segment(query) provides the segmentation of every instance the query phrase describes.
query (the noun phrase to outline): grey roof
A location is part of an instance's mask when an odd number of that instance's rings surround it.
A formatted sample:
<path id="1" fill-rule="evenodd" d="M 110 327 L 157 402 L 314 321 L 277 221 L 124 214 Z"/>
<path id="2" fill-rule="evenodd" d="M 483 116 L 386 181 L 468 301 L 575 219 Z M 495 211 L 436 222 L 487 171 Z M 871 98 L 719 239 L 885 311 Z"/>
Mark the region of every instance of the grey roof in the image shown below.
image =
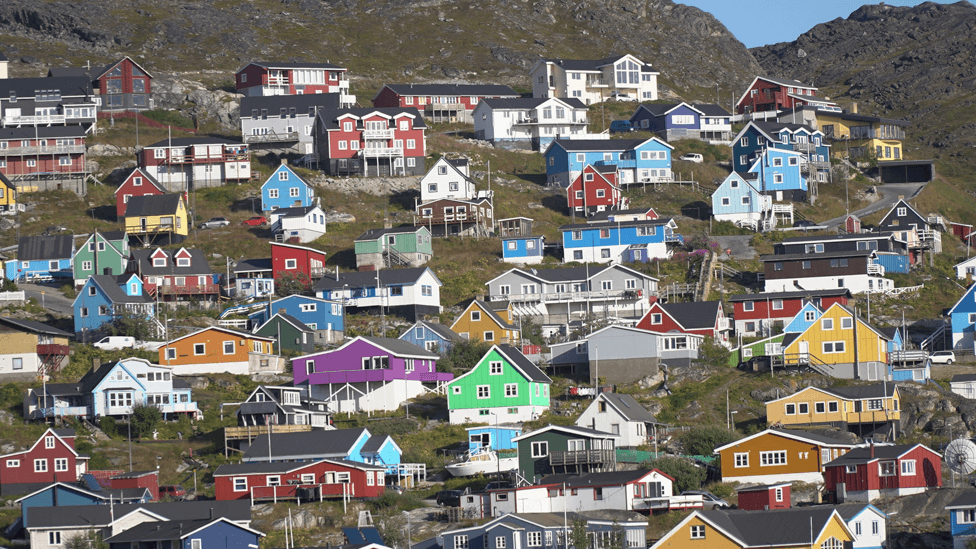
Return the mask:
<path id="1" fill-rule="evenodd" d="M 481 300 L 473 300 L 479 307 L 485 313 L 500 327 L 510 330 L 517 330 L 519 328 L 501 318 L 496 311 L 501 310 L 505 310 L 509 306 L 508 302 L 499 303 L 495 302 L 488 303 Z M 500 305 L 504 305 L 504 309 L 495 309 L 495 304 Z"/>
<path id="2" fill-rule="evenodd" d="M 405 114 L 413 116 L 413 128 L 425 128 L 427 127 L 423 118 L 416 107 L 388 107 L 384 108 L 369 108 L 337 109 L 323 110 L 319 112 L 319 118 L 324 122 L 326 129 L 340 129 L 338 118 L 346 114 L 361 118 L 376 113 L 384 114 L 393 118 Z M 357 122 L 357 128 L 362 129 L 362 119 Z"/>
<path id="3" fill-rule="evenodd" d="M 845 398 L 857 400 L 861 399 L 878 398 L 885 396 L 890 397 L 894 395 L 896 383 L 878 383 L 873 385 L 860 386 L 834 387 L 823 389 L 824 390 Z"/>
<path id="4" fill-rule="evenodd" d="M 384 470 L 384 467 L 344 459 L 332 458 L 312 458 L 299 461 L 255 462 L 236 464 L 221 465 L 214 472 L 214 476 L 284 473 L 290 472 L 307 467 L 318 461 L 323 461 L 353 468 L 371 470 Z"/>
<path id="5" fill-rule="evenodd" d="M 147 541 L 159 541 L 178 540 L 192 532 L 215 521 L 208 519 L 199 519 L 187 521 L 151 521 L 138 524 L 104 540 L 107 543 L 127 543 Z"/>
<path id="6" fill-rule="evenodd" d="M 780 432 L 786 434 L 792 434 L 821 444 L 835 446 L 851 446 L 851 443 L 843 440 L 817 434 L 806 431 L 791 429 L 772 429 L 772 433 Z"/>
<path id="7" fill-rule="evenodd" d="M 746 543 L 748 547 L 769 546 L 779 546 L 809 544 L 812 529 L 815 535 L 823 530 L 834 512 L 833 506 L 815 506 L 788 509 L 760 511 L 722 510 L 699 511 L 700 515 L 711 523 Z"/>
<path id="8" fill-rule="evenodd" d="M 281 312 L 277 312 L 264 324 L 267 324 L 274 320 L 275 317 L 278 317 L 294 327 L 299 330 L 305 332 L 310 332 L 314 331 L 301 321 L 294 317 L 286 313 Z"/>
<path id="9" fill-rule="evenodd" d="M 422 320 L 417 322 L 417 324 L 436 333 L 442 338 L 449 341 L 461 341 L 465 338 L 463 338 L 449 327 L 442 324 Z M 413 330 L 413 327 L 409 328 Z"/>
<path id="10" fill-rule="evenodd" d="M 341 70 L 345 70 L 345 68 L 331 63 L 308 63 L 286 62 L 251 61 L 248 64 L 270 69 L 280 69 L 311 68 L 318 69 Z"/>
<path id="11" fill-rule="evenodd" d="M 771 489 L 775 487 L 780 487 L 786 485 L 790 485 L 793 483 L 788 481 L 780 483 L 760 484 L 742 484 L 735 487 L 736 492 L 740 492 L 763 491 Z"/>
<path id="12" fill-rule="evenodd" d="M 594 60 L 581 60 L 571 59 L 549 58 L 543 59 L 542 61 L 555 64 L 567 71 L 599 71 L 601 67 L 614 63 L 624 57 L 624 53 Z M 646 69 L 650 69 L 651 65 L 646 63 L 642 67 L 642 71 L 646 73 Z"/>
<path id="13" fill-rule="evenodd" d="M 216 137 L 186 137 L 182 138 L 165 139 L 144 147 L 148 149 L 153 148 L 184 147 L 188 147 L 198 145 L 232 145 L 239 146 L 243 145 L 242 141 Z"/>
<path id="14" fill-rule="evenodd" d="M 845 522 L 847 522 L 855 517 L 869 507 L 875 507 L 866 503 L 844 503 L 846 504 L 835 505 L 834 508 Z M 878 511 L 884 514 L 880 509 Z"/>
<path id="15" fill-rule="evenodd" d="M 517 439 L 522 440 L 536 435 L 544 431 L 567 431 L 574 435 L 587 437 L 604 439 L 611 438 L 618 438 L 618 435 L 592 429 L 571 425 L 558 425 L 550 424 L 543 428 L 528 432 L 524 432 L 520 435 L 514 438 L 513 440 Z"/>
<path id="16" fill-rule="evenodd" d="M 761 262 L 781 261 L 808 260 L 812 258 L 817 259 L 846 258 L 853 257 L 868 257 L 875 253 L 873 250 L 848 250 L 844 251 L 837 251 L 812 254 L 802 253 L 764 255 L 759 258 Z"/>
<path id="17" fill-rule="evenodd" d="M 241 118 L 251 118 L 253 110 L 258 110 L 258 115 L 262 115 L 261 111 L 266 110 L 266 116 L 278 117 L 281 109 L 295 109 L 295 115 L 307 115 L 310 108 L 314 109 L 316 107 L 330 109 L 335 109 L 339 107 L 339 93 L 323 93 L 321 94 L 285 95 L 261 96 L 246 96 L 241 99 L 240 110 Z"/>
<path id="18" fill-rule="evenodd" d="M 686 329 L 699 329 L 714 328 L 719 309 L 721 306 L 721 301 L 706 301 L 704 302 L 666 303 L 661 303 L 661 307 L 672 317 Z"/>
<path id="19" fill-rule="evenodd" d="M 130 479 L 139 478 L 152 475 L 158 475 L 158 470 L 145 470 L 143 471 L 138 471 L 124 472 L 120 474 L 110 477 L 113 479 Z"/>
<path id="20" fill-rule="evenodd" d="M 65 235 L 43 236 L 25 236 L 20 238 L 18 246 L 17 259 L 22 261 L 41 260 L 69 259 L 73 256 L 74 246 L 74 235 L 69 234 Z"/>
<path id="21" fill-rule="evenodd" d="M 188 382 L 174 377 L 172 380 L 172 385 L 173 389 L 191 389 L 192 387 Z"/>
<path id="22" fill-rule="evenodd" d="M 481 97 L 486 96 L 512 96 L 517 97 L 521 95 L 509 86 L 489 84 L 386 84 L 385 86 L 401 96 L 434 95 L 452 95 Z"/>
<path id="23" fill-rule="evenodd" d="M 782 86 L 793 87 L 800 87 L 807 88 L 816 89 L 816 87 L 811 85 L 805 84 L 801 82 L 795 80 L 784 78 L 764 76 L 760 76 L 759 78 Z"/>
<path id="24" fill-rule="evenodd" d="M 500 352 L 509 359 L 509 362 L 518 367 L 531 382 L 552 383 L 552 380 L 545 374 L 533 363 L 526 358 L 519 350 L 512 346 L 507 344 L 501 344 L 496 346 Z"/>
<path id="25" fill-rule="evenodd" d="M 976 374 L 958 374 L 951 377 L 950 383 L 961 382 L 965 382 L 976 381 Z"/>
<path id="26" fill-rule="evenodd" d="M 718 104 L 693 104 L 692 106 L 705 114 L 705 116 L 712 117 L 729 117 L 732 115 Z"/>
<path id="27" fill-rule="evenodd" d="M 539 482 L 540 485 L 554 484 L 564 484 L 568 487 L 620 485 L 637 480 L 651 472 L 649 469 L 624 471 L 588 473 L 580 475 L 576 474 L 560 474 L 552 475 L 542 478 Z"/>
<path id="28" fill-rule="evenodd" d="M 811 297 L 831 297 L 849 295 L 850 291 L 846 288 L 784 292 L 759 293 L 751 294 L 741 294 L 733 296 L 728 299 L 729 302 L 737 302 L 760 301 L 768 299 L 787 299 Z"/>
<path id="29" fill-rule="evenodd" d="M 557 139 L 553 141 L 553 145 L 558 145 L 567 151 L 608 151 L 629 150 L 635 148 L 648 140 L 646 139 L 620 139 L 598 140 L 581 140 Z"/>
<path id="30" fill-rule="evenodd" d="M 554 98 L 499 98 L 495 99 L 486 99 L 482 101 L 493 109 L 514 109 L 525 110 L 534 108 Z M 557 98 L 562 102 L 574 109 L 587 109 L 586 105 L 576 98 Z"/>
<path id="31" fill-rule="evenodd" d="M 85 96 L 90 97 L 94 95 L 91 79 L 84 76 L 53 76 L 51 77 L 16 78 L 0 79 L 0 97 L 8 98 L 14 91 L 16 98 L 33 98 L 38 90 L 60 90 L 62 98 L 69 97 Z"/>
<path id="32" fill-rule="evenodd" d="M 803 124 L 786 123 L 765 121 L 751 121 L 752 124 L 760 130 L 772 137 L 778 137 L 778 134 L 784 129 L 792 133 L 802 130 L 812 133 L 819 133 L 819 130 Z"/>
<path id="33" fill-rule="evenodd" d="M 160 195 L 146 195 L 134 196 L 130 198 L 126 206 L 125 217 L 134 217 L 153 216 L 176 213 L 182 196 L 180 193 L 169 193 Z"/>
<path id="34" fill-rule="evenodd" d="M 94 275 L 90 276 L 90 280 L 98 286 L 109 299 L 113 303 L 153 303 L 153 299 L 145 293 L 135 296 L 131 296 L 121 289 L 119 284 L 124 284 L 134 275 L 130 274 L 116 275 Z"/>
<path id="35" fill-rule="evenodd" d="M 885 232 L 883 233 L 860 233 L 838 234 L 830 234 L 799 237 L 793 237 L 787 238 L 782 241 L 783 244 L 788 244 L 812 242 L 840 241 L 853 240 L 869 240 L 890 239 L 894 237 L 894 232 Z"/>
<path id="36" fill-rule="evenodd" d="M 861 447 L 853 449 L 825 464 L 825 466 L 838 466 L 862 464 L 881 459 L 889 460 L 897 458 L 920 444 L 900 444 L 898 445 L 873 445 L 873 447 Z"/>
<path id="37" fill-rule="evenodd" d="M 234 521 L 251 521 L 251 508 L 249 500 L 203 500 L 199 501 L 165 502 L 157 503 L 134 503 L 123 506 L 95 505 L 87 505 L 52 507 L 32 507 L 24 509 L 25 521 L 33 528 L 105 525 L 111 523 L 113 512 L 117 517 L 137 509 L 143 509 L 160 515 L 170 520 L 192 520 L 209 518 L 212 512 L 214 518 L 224 517 Z"/>
<path id="38" fill-rule="evenodd" d="M 262 402 L 246 402 L 241 405 L 238 412 L 238 415 L 271 414 L 277 414 L 279 406 L 275 401 L 264 401 Z"/>
<path id="39" fill-rule="evenodd" d="M 278 459 L 294 456 L 315 456 L 319 458 L 335 458 L 348 455 L 364 432 L 369 432 L 364 428 L 324 430 L 314 430 L 306 432 L 290 433 L 279 433 L 271 435 L 271 455 Z M 263 458 L 267 460 L 269 447 L 268 435 L 264 434 L 257 437 L 244 453 L 244 460 Z"/>
<path id="40" fill-rule="evenodd" d="M 406 225 L 398 227 L 370 229 L 366 231 L 354 240 L 355 242 L 366 241 L 374 241 L 386 235 L 395 234 L 409 234 L 418 232 L 424 228 L 423 226 Z"/>
<path id="41" fill-rule="evenodd" d="M 655 226 L 668 225 L 672 220 L 672 218 L 660 218 L 656 219 L 650 219 L 629 221 L 611 222 L 609 221 L 596 223 L 588 222 L 563 225 L 559 227 L 559 231 L 564 231 L 578 229 L 594 230 L 606 227 L 615 228 L 649 226 Z"/>
<path id="42" fill-rule="evenodd" d="M 74 339 L 74 335 L 52 327 L 42 323 L 30 320 L 19 319 L 8 317 L 0 317 L 0 324 L 13 328 L 30 332 Z"/>
<path id="43" fill-rule="evenodd" d="M 361 449 L 361 453 L 375 453 L 380 450 L 387 439 L 391 437 L 387 435 L 372 435 L 366 442 Z"/>
<path id="44" fill-rule="evenodd" d="M 78 124 L 55 126 L 46 127 L 46 126 L 33 127 L 35 126 L 17 128 L 13 127 L 0 128 L 0 139 L 7 140 L 68 137 L 86 137 L 85 126 Z M 4 82 L 1 78 L 0 82 Z"/>
<path id="45" fill-rule="evenodd" d="M 138 266 L 139 272 L 142 276 L 155 276 L 170 275 L 174 276 L 203 275 L 207 276 L 212 275 L 213 271 L 209 265 L 205 255 L 201 250 L 184 248 L 190 255 L 190 267 L 177 267 L 174 254 L 180 250 L 159 249 L 167 254 L 166 267 L 154 267 L 151 256 L 157 249 L 136 249 L 132 251 L 132 257 Z"/>
<path id="46" fill-rule="evenodd" d="M 265 271 L 272 272 L 272 258 L 261 258 L 259 259 L 247 259 L 239 261 L 237 263 L 233 270 L 235 273 L 242 272 L 252 272 Z"/>
<path id="47" fill-rule="evenodd" d="M 0 61 L 6 61 L 8 60 L 4 54 L 2 50 L 0 50 Z"/>
<path id="48" fill-rule="evenodd" d="M 730 113 L 720 106 L 715 104 L 696 104 L 684 103 L 694 109 L 700 111 L 705 117 L 731 117 Z M 642 104 L 641 107 L 656 116 L 661 116 L 682 103 L 651 103 L 649 104 Z"/>
<path id="49" fill-rule="evenodd" d="M 400 339 L 393 338 L 366 336 L 360 336 L 363 340 L 385 349 L 396 355 L 403 355 L 424 356 L 437 359 L 440 356 L 435 353 L 433 353 L 414 344 Z"/>
<path id="50" fill-rule="evenodd" d="M 319 207 L 313 204 L 309 206 L 299 207 L 280 208 L 273 211 L 274 215 L 287 218 L 299 217 L 303 217 L 313 210 Z"/>
<path id="51" fill-rule="evenodd" d="M 946 507 L 948 509 L 959 507 L 976 507 L 976 490 L 969 489 L 965 491 L 951 501 Z"/>
<path id="52" fill-rule="evenodd" d="M 657 423 L 656 418 L 633 398 L 629 395 L 614 393 L 601 393 L 602 396 L 609 401 L 614 408 L 628 421 L 633 421 L 653 423 Z"/>
<path id="53" fill-rule="evenodd" d="M 340 289 L 347 285 L 351 288 L 366 287 L 374 287 L 379 277 L 379 283 L 384 286 L 393 285 L 414 284 L 429 269 L 425 267 L 397 269 L 385 269 L 378 271 L 362 271 L 340 272 L 337 280 L 330 275 L 326 275 L 317 282 L 313 290 Z"/>

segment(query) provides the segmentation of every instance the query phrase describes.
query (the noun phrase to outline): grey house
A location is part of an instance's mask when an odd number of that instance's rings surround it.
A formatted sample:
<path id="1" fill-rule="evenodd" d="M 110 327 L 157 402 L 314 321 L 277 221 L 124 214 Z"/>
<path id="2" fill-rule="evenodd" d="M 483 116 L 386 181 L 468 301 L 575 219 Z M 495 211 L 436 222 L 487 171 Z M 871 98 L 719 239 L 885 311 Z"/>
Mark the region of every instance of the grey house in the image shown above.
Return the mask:
<path id="1" fill-rule="evenodd" d="M 568 332 L 567 326 L 585 319 L 599 319 L 611 317 L 638 320 L 650 309 L 648 297 L 657 293 L 657 279 L 623 265 L 611 265 L 548 269 L 512 269 L 487 282 L 489 301 L 511 302 L 514 315 L 543 324 L 546 335 L 559 332 Z"/>
<path id="2" fill-rule="evenodd" d="M 310 154 L 314 152 L 314 135 L 312 130 L 316 114 L 318 110 L 339 108 L 340 94 L 306 94 L 299 95 L 249 96 L 242 98 L 240 110 L 241 129 L 244 141 L 251 147 L 252 151 L 265 150 L 272 150 L 302 154 Z"/>

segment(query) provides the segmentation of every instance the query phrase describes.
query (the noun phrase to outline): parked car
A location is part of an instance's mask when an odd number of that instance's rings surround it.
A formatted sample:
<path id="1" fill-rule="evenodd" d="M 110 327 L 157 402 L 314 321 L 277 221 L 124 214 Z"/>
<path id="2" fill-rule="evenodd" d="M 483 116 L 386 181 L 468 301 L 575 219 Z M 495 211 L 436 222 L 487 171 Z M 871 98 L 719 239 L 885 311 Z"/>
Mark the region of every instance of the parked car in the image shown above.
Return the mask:
<path id="1" fill-rule="evenodd" d="M 159 485 L 159 493 L 160 497 L 164 497 L 169 496 L 169 497 L 178 498 L 186 496 L 186 490 L 182 486 L 178 485 Z"/>
<path id="2" fill-rule="evenodd" d="M 794 223 L 794 227 L 813 227 L 817 225 L 815 222 L 808 220 L 799 220 Z"/>
<path id="3" fill-rule="evenodd" d="M 703 163 L 703 155 L 696 153 L 687 153 L 679 158 L 679 160 L 691 162 L 696 163 Z"/>
<path id="4" fill-rule="evenodd" d="M 401 495 L 406 491 L 404 487 L 396 484 L 386 485 L 385 490 L 389 492 L 393 492 L 399 495 Z"/>
<path id="5" fill-rule="evenodd" d="M 263 216 L 254 216 L 242 222 L 242 225 L 247 226 L 265 226 L 269 223 L 267 219 Z"/>
<path id="6" fill-rule="evenodd" d="M 610 130 L 610 133 L 623 133 L 636 131 L 632 123 L 628 121 L 624 120 L 616 120 L 611 122 L 609 130 Z"/>
<path id="7" fill-rule="evenodd" d="M 626 93 L 616 91 L 612 91 L 610 99 L 612 101 L 637 102 L 636 98 Z"/>
<path id="8" fill-rule="evenodd" d="M 707 491 L 685 491 L 680 494 L 683 495 L 691 495 L 702 496 L 703 502 L 704 509 L 726 509 L 730 507 L 729 502 Z"/>
<path id="9" fill-rule="evenodd" d="M 461 502 L 462 491 L 458 490 L 445 490 L 437 492 L 435 499 L 436 503 L 440 506 L 459 507 Z"/>
<path id="10" fill-rule="evenodd" d="M 126 348 L 132 348 L 135 344 L 135 338 L 130 336 L 106 336 L 92 345 L 95 347 L 104 350 L 120 350 Z"/>
<path id="11" fill-rule="evenodd" d="M 953 364 L 956 360 L 955 356 L 953 351 L 937 351 L 929 356 L 931 363 L 942 364 Z"/>
<path id="12" fill-rule="evenodd" d="M 230 225 L 230 221 L 224 217 L 213 217 L 197 226 L 202 229 L 206 229 L 224 227 Z"/>
<path id="13" fill-rule="evenodd" d="M 508 481 L 493 481 L 488 483 L 485 487 L 486 491 L 490 490 L 505 489 L 513 488 L 512 482 Z"/>

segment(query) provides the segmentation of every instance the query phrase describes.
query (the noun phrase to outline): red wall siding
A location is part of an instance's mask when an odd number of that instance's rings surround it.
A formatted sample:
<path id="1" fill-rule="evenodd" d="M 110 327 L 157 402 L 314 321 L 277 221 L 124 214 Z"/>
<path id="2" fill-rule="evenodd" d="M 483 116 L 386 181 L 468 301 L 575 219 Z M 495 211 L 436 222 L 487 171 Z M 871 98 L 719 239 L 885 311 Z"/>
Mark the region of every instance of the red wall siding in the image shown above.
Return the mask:
<path id="1" fill-rule="evenodd" d="M 32 449 L 21 453 L 9 454 L 0 458 L 0 484 L 50 483 L 56 480 L 62 482 L 77 482 L 76 465 L 76 457 L 73 452 L 73 439 L 54 439 L 55 444 L 54 448 L 45 448 L 44 436 L 54 436 L 47 432 Z M 34 472 L 34 459 L 47 459 L 47 470 L 43 472 Z M 54 459 L 63 458 L 68 459 L 67 471 L 55 471 L 55 464 Z M 9 460 L 19 460 L 19 467 L 13 467 L 8 466 Z"/>
<path id="2" fill-rule="evenodd" d="M 110 487 L 114 489 L 133 488 L 148 488 L 152 495 L 153 500 L 159 500 L 159 491 L 158 474 L 153 473 L 134 478 L 121 478 L 109 479 Z"/>
<path id="3" fill-rule="evenodd" d="M 783 501 L 779 502 L 775 502 L 775 489 L 750 491 L 746 492 L 739 492 L 737 508 L 745 510 L 765 510 L 768 505 L 768 509 L 787 509 L 791 507 L 791 497 L 790 486 L 787 485 L 782 488 L 783 492 Z"/>
<path id="4" fill-rule="evenodd" d="M 134 93 L 133 81 L 137 78 L 145 81 L 145 94 L 151 94 L 151 79 L 148 75 L 137 77 L 133 76 L 133 70 L 135 66 L 132 61 L 128 59 L 124 59 L 119 65 L 121 69 L 121 93 Z M 97 80 L 96 87 L 102 95 L 107 94 L 107 81 L 111 79 L 118 79 L 118 76 L 110 77 L 106 74 Z"/>
<path id="5" fill-rule="evenodd" d="M 252 64 L 250 64 L 235 75 L 236 85 L 236 89 L 240 90 L 255 86 L 260 86 L 262 83 L 262 76 L 266 73 L 265 69 Z M 246 82 L 242 82 L 241 75 L 246 73 Z"/>
<path id="6" fill-rule="evenodd" d="M 279 246 L 272 246 L 272 262 L 273 278 L 278 279 L 282 272 L 302 273 L 310 276 L 310 263 L 313 258 L 320 260 L 324 267 L 326 255 L 323 252 Z M 286 259 L 297 259 L 297 264 L 296 269 L 286 269 L 285 264 Z"/>
<path id="7" fill-rule="evenodd" d="M 376 475 L 377 471 L 365 471 L 358 469 L 324 462 L 314 463 L 290 473 L 270 476 L 281 476 L 281 486 L 287 486 L 291 480 L 300 482 L 302 474 L 315 474 L 315 485 L 324 482 L 325 472 L 350 472 L 350 482 L 354 497 L 377 497 L 383 494 L 385 490 L 384 485 L 376 485 L 375 480 L 373 486 L 367 486 L 366 474 Z M 267 487 L 267 474 L 251 474 L 247 475 L 219 476 L 214 478 L 216 500 L 250 499 L 251 487 Z M 246 476 L 248 480 L 248 492 L 234 492 L 233 487 L 233 478 Z M 329 495 L 327 486 L 324 490 L 324 495 Z M 337 493 L 341 495 L 341 491 Z"/>
<path id="8" fill-rule="evenodd" d="M 117 208 L 117 217 L 121 219 L 125 213 L 127 205 L 124 200 L 124 195 L 129 195 L 130 197 L 150 195 L 161 195 L 163 193 L 147 180 L 144 174 L 133 172 L 120 186 L 116 194 Z M 135 186 L 132 180 L 136 177 L 143 177 L 142 186 Z"/>
<path id="9" fill-rule="evenodd" d="M 650 331 L 666 333 L 673 330 L 684 333 L 684 329 L 678 324 L 655 302 L 651 308 L 639 322 L 636 326 L 637 328 Z M 652 315 L 658 313 L 662 313 L 662 324 L 651 324 L 651 319 Z"/>
<path id="10" fill-rule="evenodd" d="M 736 320 L 748 320 L 757 319 L 793 317 L 799 312 L 802 307 L 802 300 L 798 298 L 796 299 L 783 299 L 783 309 L 772 309 L 772 298 L 769 301 L 767 310 L 767 300 L 761 300 L 753 301 L 754 307 L 754 311 L 745 311 L 743 302 L 734 302 L 734 316 Z"/>
<path id="11" fill-rule="evenodd" d="M 405 106 L 401 97 L 396 94 L 387 86 L 385 86 L 376 97 L 372 100 L 373 106 L 378 108 L 389 107 L 401 107 Z"/>
<path id="12" fill-rule="evenodd" d="M 857 465 L 857 473 L 847 474 L 844 466 L 828 467 L 825 472 L 825 483 L 827 490 L 834 491 L 839 482 L 845 482 L 847 492 L 899 488 L 926 487 L 937 487 L 942 485 L 941 458 L 922 447 L 917 447 L 902 458 L 897 461 L 896 466 L 897 475 L 888 477 L 881 477 L 879 467 L 880 460 Z M 915 475 L 901 476 L 901 462 L 907 460 L 916 460 Z"/>

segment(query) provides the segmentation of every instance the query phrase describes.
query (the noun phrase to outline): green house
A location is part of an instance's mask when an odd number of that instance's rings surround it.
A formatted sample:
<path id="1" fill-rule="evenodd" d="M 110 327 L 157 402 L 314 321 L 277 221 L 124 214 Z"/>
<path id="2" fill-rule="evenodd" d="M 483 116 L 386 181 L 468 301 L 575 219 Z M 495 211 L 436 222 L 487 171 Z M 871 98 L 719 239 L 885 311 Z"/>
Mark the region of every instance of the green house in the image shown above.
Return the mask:
<path id="1" fill-rule="evenodd" d="M 277 340 L 276 350 L 279 354 L 284 350 L 294 351 L 303 354 L 309 354 L 314 352 L 315 331 L 297 319 L 287 314 L 279 312 L 257 329 L 255 333 L 262 336 L 273 338 Z"/>
<path id="2" fill-rule="evenodd" d="M 755 357 L 764 357 L 782 354 L 783 341 L 786 334 L 782 333 L 770 337 L 749 343 L 744 344 L 739 347 L 733 349 L 729 358 L 729 365 L 736 368 L 740 363 L 749 361 Z M 797 334 L 790 334 L 794 336 Z"/>
<path id="3" fill-rule="evenodd" d="M 84 285 L 90 275 L 111 274 L 117 276 L 123 274 L 126 270 L 130 253 L 127 233 L 123 231 L 100 232 L 96 231 L 78 248 L 72 259 L 73 276 L 76 287 Z M 106 271 L 110 269 L 110 273 Z"/>
<path id="4" fill-rule="evenodd" d="M 354 242 L 357 269 L 366 270 L 400 266 L 411 267 L 418 267 L 423 265 L 432 258 L 433 251 L 430 232 L 425 226 L 405 226 L 394 228 L 372 229 L 359 236 Z"/>
<path id="5" fill-rule="evenodd" d="M 512 423 L 530 421 L 549 409 L 551 379 L 517 349 L 509 345 L 502 344 L 493 346 L 470 371 L 450 382 L 447 389 L 449 416 L 451 424 L 476 423 Z"/>
<path id="6" fill-rule="evenodd" d="M 546 427 L 526 433 L 512 439 L 518 446 L 518 474 L 532 485 L 539 479 L 552 474 L 579 474 L 595 472 L 616 472 L 616 442 L 619 437 L 610 433 L 574 426 L 550 425 Z"/>

